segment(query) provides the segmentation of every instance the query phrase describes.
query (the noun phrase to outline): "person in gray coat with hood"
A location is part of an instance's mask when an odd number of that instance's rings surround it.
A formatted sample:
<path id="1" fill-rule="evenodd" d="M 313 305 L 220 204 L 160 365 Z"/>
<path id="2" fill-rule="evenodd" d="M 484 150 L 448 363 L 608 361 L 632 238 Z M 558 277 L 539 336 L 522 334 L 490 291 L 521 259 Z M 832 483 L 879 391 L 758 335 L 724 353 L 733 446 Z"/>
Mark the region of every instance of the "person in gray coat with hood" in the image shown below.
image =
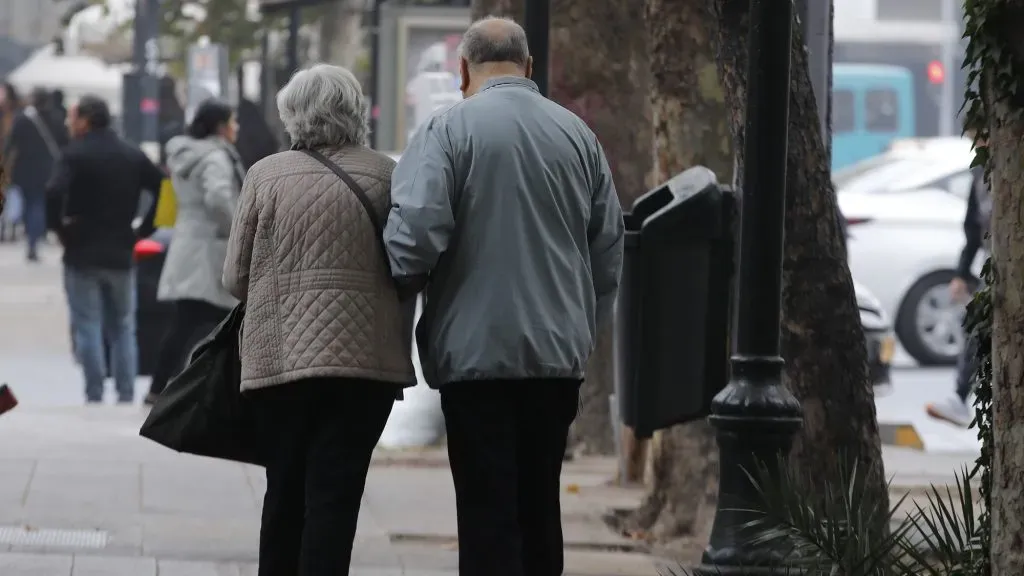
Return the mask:
<path id="1" fill-rule="evenodd" d="M 233 218 L 245 173 L 241 160 L 234 146 L 238 127 L 233 110 L 227 105 L 214 99 L 200 104 L 186 134 L 172 138 L 166 145 L 167 161 L 175 193 L 177 213 L 173 236 L 159 282 L 157 298 L 174 304 L 173 318 L 161 348 L 161 355 L 154 373 L 147 402 L 152 403 L 173 376 L 183 367 L 190 349 L 226 316 L 238 301 L 223 287 L 221 277 Z"/>
<path id="2" fill-rule="evenodd" d="M 530 78 L 532 65 L 523 28 L 509 20 L 490 18 L 474 23 L 464 35 L 460 65 L 464 100 L 424 122 L 406 148 L 392 177 L 392 207 L 384 234 L 393 277 L 409 292 L 426 285 L 426 299 L 416 336 L 426 382 L 440 389 L 458 516 L 459 572 L 461 576 L 555 576 L 563 573 L 559 478 L 569 428 L 577 413 L 580 385 L 601 324 L 610 319 L 621 275 L 624 223 L 608 164 L 597 138 L 580 118 L 543 96 Z"/>

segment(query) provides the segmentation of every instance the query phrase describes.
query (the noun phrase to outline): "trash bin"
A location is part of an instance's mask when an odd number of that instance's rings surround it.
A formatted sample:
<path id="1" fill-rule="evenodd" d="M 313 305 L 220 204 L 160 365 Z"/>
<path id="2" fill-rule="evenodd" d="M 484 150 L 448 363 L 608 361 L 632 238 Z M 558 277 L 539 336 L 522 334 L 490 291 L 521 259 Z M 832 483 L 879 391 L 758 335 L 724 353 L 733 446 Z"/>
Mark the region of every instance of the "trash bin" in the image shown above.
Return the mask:
<path id="1" fill-rule="evenodd" d="M 707 416 L 713 396 L 725 386 L 728 376 L 730 311 L 735 253 L 736 200 L 733 192 L 718 185 L 715 174 L 702 166 L 683 172 L 636 200 L 625 219 L 626 230 L 623 275 L 615 310 L 614 350 L 615 386 L 622 422 L 633 428 L 639 438 L 649 437 L 654 431 Z"/>

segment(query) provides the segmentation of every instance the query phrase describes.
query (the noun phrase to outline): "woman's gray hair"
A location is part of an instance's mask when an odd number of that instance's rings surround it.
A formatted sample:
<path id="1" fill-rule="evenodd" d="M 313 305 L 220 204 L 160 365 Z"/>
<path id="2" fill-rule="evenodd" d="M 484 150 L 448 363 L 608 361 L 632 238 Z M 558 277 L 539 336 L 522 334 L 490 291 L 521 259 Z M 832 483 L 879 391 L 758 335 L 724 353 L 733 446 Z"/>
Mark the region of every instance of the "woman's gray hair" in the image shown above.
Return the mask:
<path id="1" fill-rule="evenodd" d="M 286 86 L 280 90 L 276 99 L 280 118 L 294 145 L 309 148 L 367 144 L 368 120 L 365 100 L 360 83 L 350 71 L 342 67 L 325 64 L 319 64 L 307 69 L 296 72 Z"/>

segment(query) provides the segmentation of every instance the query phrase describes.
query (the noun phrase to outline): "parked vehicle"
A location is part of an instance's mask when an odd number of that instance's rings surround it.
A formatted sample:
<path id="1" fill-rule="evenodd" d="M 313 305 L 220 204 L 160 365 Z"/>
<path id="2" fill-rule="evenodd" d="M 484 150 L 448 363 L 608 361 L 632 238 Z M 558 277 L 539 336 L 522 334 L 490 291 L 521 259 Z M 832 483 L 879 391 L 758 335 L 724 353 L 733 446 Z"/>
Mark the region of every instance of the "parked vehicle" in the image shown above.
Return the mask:
<path id="1" fill-rule="evenodd" d="M 881 153 L 895 139 L 915 136 L 915 106 L 913 76 L 908 69 L 896 66 L 859 64 L 836 64 L 833 68 L 832 114 L 833 118 L 832 169 L 836 170 Z"/>
<path id="2" fill-rule="evenodd" d="M 855 281 L 854 286 L 862 325 L 865 336 L 869 367 L 869 376 L 874 387 L 876 396 L 886 395 L 892 391 L 891 376 L 891 364 L 894 356 L 896 340 L 891 321 L 881 304 L 867 288 Z"/>
<path id="3" fill-rule="evenodd" d="M 906 143 L 879 157 L 864 161 L 869 167 L 855 165 L 843 173 L 836 173 L 839 208 L 847 220 L 849 264 L 853 275 L 877 296 L 883 309 L 894 319 L 896 334 L 908 353 L 922 365 L 949 365 L 954 363 L 963 345 L 962 319 L 964 306 L 952 300 L 948 288 L 959 254 L 964 245 L 963 224 L 971 181 L 969 170 L 971 159 L 970 146 L 961 139 L 940 139 L 932 142 Z M 975 263 L 975 270 L 980 272 L 980 261 Z"/>

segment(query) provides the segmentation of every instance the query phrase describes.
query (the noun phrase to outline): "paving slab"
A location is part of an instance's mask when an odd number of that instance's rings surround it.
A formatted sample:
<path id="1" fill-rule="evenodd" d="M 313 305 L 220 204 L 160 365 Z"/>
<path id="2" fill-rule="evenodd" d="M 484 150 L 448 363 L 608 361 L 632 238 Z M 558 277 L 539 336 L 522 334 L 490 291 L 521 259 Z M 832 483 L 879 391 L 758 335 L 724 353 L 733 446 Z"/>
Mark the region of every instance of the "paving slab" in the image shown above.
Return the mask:
<path id="1" fill-rule="evenodd" d="M 220 518 L 214 521 L 209 517 L 202 517 L 148 514 L 143 518 L 143 555 L 148 556 L 190 559 L 254 561 L 258 560 L 259 516 L 254 510 L 248 517 L 236 517 Z"/>
<path id="2" fill-rule="evenodd" d="M 37 464 L 35 460 L 29 459 L 5 459 L 0 466 L 0 509 L 8 508 L 22 505 L 26 499 L 29 485 L 31 481 Z"/>
<path id="3" fill-rule="evenodd" d="M 14 553 L 0 553 L 0 574 L 6 575 L 29 576 L 70 576 L 74 559 L 70 556 L 45 555 Z"/>
<path id="4" fill-rule="evenodd" d="M 245 470 L 241 465 L 227 465 L 196 459 L 195 463 L 188 466 L 166 463 L 148 463 L 141 465 L 141 508 L 147 512 L 172 513 L 184 513 L 219 516 L 239 514 L 250 515 L 257 510 L 257 502 Z"/>
<path id="5" fill-rule="evenodd" d="M 74 555 L 71 576 L 157 576 L 157 561 L 152 558 L 108 557 Z"/>
<path id="6" fill-rule="evenodd" d="M 159 560 L 157 564 L 157 575 L 162 576 L 242 576 L 243 568 L 239 563 L 231 562 L 213 562 L 166 560 Z M 251 573 L 250 569 L 246 568 L 246 574 Z"/>
<path id="7" fill-rule="evenodd" d="M 73 508 L 81 510 L 109 512 L 138 512 L 140 508 L 140 464 L 125 462 L 66 460 L 38 460 L 24 506 L 30 507 L 42 504 L 50 507 Z"/>

